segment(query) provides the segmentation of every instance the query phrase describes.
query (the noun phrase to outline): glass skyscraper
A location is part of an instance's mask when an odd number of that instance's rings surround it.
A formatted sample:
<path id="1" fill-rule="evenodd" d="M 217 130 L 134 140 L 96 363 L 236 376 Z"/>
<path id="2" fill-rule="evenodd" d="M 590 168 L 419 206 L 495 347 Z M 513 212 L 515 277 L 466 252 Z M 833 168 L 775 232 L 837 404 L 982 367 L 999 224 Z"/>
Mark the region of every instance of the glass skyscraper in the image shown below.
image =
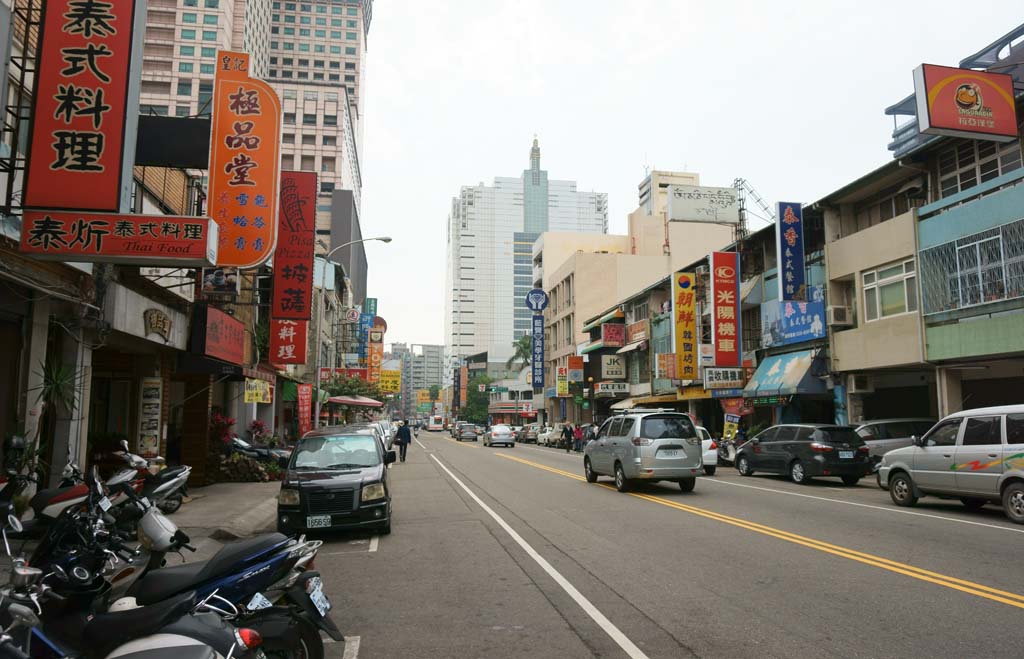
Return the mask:
<path id="1" fill-rule="evenodd" d="M 539 144 L 535 137 L 530 153 L 530 165 L 519 178 L 495 177 L 493 185 L 463 186 L 458 196 L 453 199 L 448 223 L 445 315 L 447 356 L 450 361 L 445 375 L 450 378 L 452 367 L 460 358 L 487 351 L 491 371 L 504 369 L 504 364 L 513 352 L 512 344 L 519 337 L 529 332 L 531 312 L 525 307 L 525 295 L 532 287 L 532 245 L 544 231 L 607 232 L 607 193 L 579 192 L 574 181 L 549 180 L 547 171 L 541 169 Z"/>

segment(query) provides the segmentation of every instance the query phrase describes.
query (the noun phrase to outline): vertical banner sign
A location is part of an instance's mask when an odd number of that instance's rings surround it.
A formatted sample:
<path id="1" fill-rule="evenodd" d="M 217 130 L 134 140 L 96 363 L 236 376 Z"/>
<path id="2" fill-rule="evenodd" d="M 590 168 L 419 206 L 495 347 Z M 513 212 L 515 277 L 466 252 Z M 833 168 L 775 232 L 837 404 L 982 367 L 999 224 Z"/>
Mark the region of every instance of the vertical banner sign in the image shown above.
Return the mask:
<path id="1" fill-rule="evenodd" d="M 374 325 L 370 330 L 368 336 L 368 381 L 372 383 L 379 383 L 380 381 L 383 358 L 383 337 L 386 330 L 386 323 L 379 317 L 375 319 Z"/>
<path id="2" fill-rule="evenodd" d="M 544 388 L 544 358 L 545 348 L 544 325 L 544 316 L 535 313 L 532 317 L 531 383 L 534 390 Z"/>
<path id="3" fill-rule="evenodd" d="M 135 2 L 130 0 L 48 0 L 44 4 L 34 88 L 31 135 L 28 147 L 29 159 L 23 198 L 23 206 L 118 212 L 123 168 L 126 123 L 134 126 L 136 120 L 126 121 L 132 50 Z"/>
<path id="4" fill-rule="evenodd" d="M 269 362 L 276 365 L 305 364 L 307 353 L 308 321 L 302 320 L 289 320 L 273 318 L 270 322 L 269 331 Z"/>
<path id="5" fill-rule="evenodd" d="M 712 334 L 714 345 L 714 362 L 716 366 L 726 366 L 737 367 L 741 365 L 742 333 L 739 301 L 740 263 L 738 252 L 712 252 L 711 258 L 712 302 Z"/>
<path id="6" fill-rule="evenodd" d="M 584 378 L 584 364 L 582 356 L 568 356 L 568 362 L 569 382 L 583 382 Z"/>
<path id="7" fill-rule="evenodd" d="M 138 453 L 143 457 L 156 457 L 159 453 L 162 403 L 162 394 L 163 380 L 159 377 L 145 377 L 140 379 L 140 411 L 139 418 Z"/>
<path id="8" fill-rule="evenodd" d="M 460 378 L 460 393 L 459 397 L 460 407 L 463 408 L 467 405 L 468 389 L 468 367 L 463 365 L 460 369 L 459 380 Z"/>
<path id="9" fill-rule="evenodd" d="M 367 359 L 367 343 L 369 333 L 373 326 L 374 318 L 374 314 L 362 313 L 360 315 L 358 330 L 358 352 L 361 363 Z"/>
<path id="10" fill-rule="evenodd" d="M 556 395 L 559 397 L 569 397 L 568 367 L 557 367 L 556 372 Z"/>
<path id="11" fill-rule="evenodd" d="M 375 298 L 365 298 L 363 305 L 364 311 L 372 316 L 377 316 L 377 304 L 378 300 Z"/>
<path id="12" fill-rule="evenodd" d="M 297 384 L 297 406 L 298 430 L 299 438 L 311 430 L 312 398 L 313 384 Z"/>
<path id="13" fill-rule="evenodd" d="M 778 258 L 780 301 L 807 301 L 804 256 L 804 228 L 802 220 L 802 204 L 787 202 L 779 202 L 777 212 L 777 254 Z"/>
<path id="14" fill-rule="evenodd" d="M 247 268 L 260 265 L 274 253 L 277 238 L 281 127 L 281 111 L 279 98 L 267 83 L 249 77 L 249 54 L 240 52 L 218 51 L 212 104 L 211 147 L 209 162 L 209 183 L 208 212 L 221 228 L 217 265 Z"/>
<path id="15" fill-rule="evenodd" d="M 672 295 L 676 366 L 676 377 L 681 380 L 697 380 L 698 354 L 696 328 L 695 299 L 695 274 L 687 272 L 674 272 L 672 283 Z"/>
<path id="16" fill-rule="evenodd" d="M 311 306 L 315 233 L 315 222 L 317 187 L 317 175 L 312 172 L 297 172 L 287 171 L 281 173 L 280 190 L 280 210 L 277 242 L 274 257 L 272 318 L 308 321 L 311 317 Z"/>

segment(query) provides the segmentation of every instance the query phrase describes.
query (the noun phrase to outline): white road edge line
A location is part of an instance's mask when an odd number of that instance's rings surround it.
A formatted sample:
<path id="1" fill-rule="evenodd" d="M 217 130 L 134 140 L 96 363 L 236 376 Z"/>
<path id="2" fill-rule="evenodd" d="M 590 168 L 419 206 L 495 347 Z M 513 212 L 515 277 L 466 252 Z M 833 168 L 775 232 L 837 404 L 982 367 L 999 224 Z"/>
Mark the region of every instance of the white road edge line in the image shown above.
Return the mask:
<path id="1" fill-rule="evenodd" d="M 368 553 L 372 553 L 377 552 L 379 543 L 379 535 L 375 535 L 371 537 L 368 550 Z"/>
<path id="2" fill-rule="evenodd" d="M 427 447 L 423 444 L 416 438 L 414 438 L 414 440 L 421 448 L 426 449 Z"/>
<path id="3" fill-rule="evenodd" d="M 854 506 L 879 510 L 892 513 L 897 513 L 936 519 L 944 521 L 984 527 L 1011 532 L 1024 533 L 1024 529 L 1012 528 L 998 525 L 953 518 L 933 514 L 904 510 L 892 507 L 887 507 L 841 500 L 768 488 L 707 478 L 702 478 L 701 483 L 708 482 L 757 490 L 830 502 Z"/>
<path id="4" fill-rule="evenodd" d="M 435 455 L 429 456 L 486 512 L 507 532 L 510 536 L 594 621 L 602 630 L 606 632 L 627 655 L 633 659 L 648 659 L 646 655 L 562 575 L 555 569 L 507 523 L 444 465 Z"/>
<path id="5" fill-rule="evenodd" d="M 344 641 L 345 647 L 343 655 L 343 659 L 358 659 L 361 639 L 360 636 L 347 636 Z"/>

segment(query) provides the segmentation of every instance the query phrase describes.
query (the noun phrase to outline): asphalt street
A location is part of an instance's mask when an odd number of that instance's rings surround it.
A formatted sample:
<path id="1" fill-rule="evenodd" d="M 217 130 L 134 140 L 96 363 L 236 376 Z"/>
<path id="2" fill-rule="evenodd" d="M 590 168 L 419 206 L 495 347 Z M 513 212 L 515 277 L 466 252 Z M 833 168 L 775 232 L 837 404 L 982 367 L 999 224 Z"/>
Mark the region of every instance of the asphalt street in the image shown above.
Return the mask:
<path id="1" fill-rule="evenodd" d="M 420 432 L 406 462 L 394 464 L 390 472 L 395 514 L 392 534 L 385 537 L 330 537 L 316 560 L 334 604 L 334 618 L 346 634 L 358 637 L 358 647 L 328 646 L 329 656 L 364 657 L 887 657 L 891 656 L 1002 657 L 1018 655 L 1024 636 L 1024 570 L 1020 566 L 1024 527 L 1009 524 L 994 505 L 972 514 L 956 502 L 925 499 L 914 509 L 896 508 L 870 478 L 851 488 L 826 478 L 803 487 L 774 476 L 739 477 L 733 468 L 720 467 L 716 476 L 700 478 L 693 493 L 683 493 L 672 483 L 646 485 L 629 494 L 617 493 L 606 477 L 594 486 L 583 481 L 581 456 L 538 447 L 493 448 L 450 440 L 446 434 Z"/>

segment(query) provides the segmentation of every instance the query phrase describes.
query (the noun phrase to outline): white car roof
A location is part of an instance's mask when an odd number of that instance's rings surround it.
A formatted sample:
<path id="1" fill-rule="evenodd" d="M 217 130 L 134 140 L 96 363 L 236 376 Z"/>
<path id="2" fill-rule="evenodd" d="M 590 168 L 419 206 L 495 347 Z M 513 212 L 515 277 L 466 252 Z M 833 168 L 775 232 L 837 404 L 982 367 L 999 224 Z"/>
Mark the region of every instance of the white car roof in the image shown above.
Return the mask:
<path id="1" fill-rule="evenodd" d="M 944 418 L 960 418 L 968 416 L 1011 414 L 1024 414 L 1024 404 L 1018 404 L 1016 405 L 1010 405 L 976 408 L 962 411 L 951 414 Z"/>

